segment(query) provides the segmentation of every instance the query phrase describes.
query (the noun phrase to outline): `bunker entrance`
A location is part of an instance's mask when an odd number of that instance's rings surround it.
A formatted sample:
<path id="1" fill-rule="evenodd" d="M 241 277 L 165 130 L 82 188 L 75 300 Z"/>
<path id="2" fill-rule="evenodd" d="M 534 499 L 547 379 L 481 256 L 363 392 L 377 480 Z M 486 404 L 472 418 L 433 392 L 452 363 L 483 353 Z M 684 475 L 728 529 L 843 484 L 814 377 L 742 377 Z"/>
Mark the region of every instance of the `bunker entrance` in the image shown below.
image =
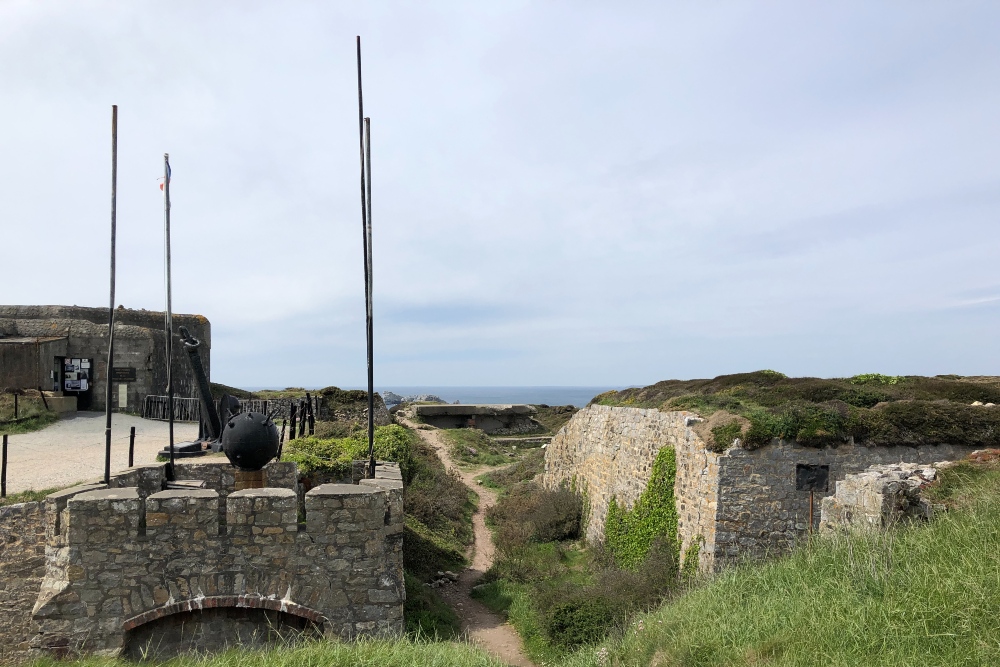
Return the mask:
<path id="1" fill-rule="evenodd" d="M 127 632 L 121 656 L 131 661 L 150 660 L 163 660 L 186 654 L 199 654 L 219 652 L 232 647 L 261 648 L 277 644 L 283 645 L 322 636 L 322 631 L 313 621 L 288 613 L 264 609 L 223 607 L 172 614 L 141 625 Z"/>

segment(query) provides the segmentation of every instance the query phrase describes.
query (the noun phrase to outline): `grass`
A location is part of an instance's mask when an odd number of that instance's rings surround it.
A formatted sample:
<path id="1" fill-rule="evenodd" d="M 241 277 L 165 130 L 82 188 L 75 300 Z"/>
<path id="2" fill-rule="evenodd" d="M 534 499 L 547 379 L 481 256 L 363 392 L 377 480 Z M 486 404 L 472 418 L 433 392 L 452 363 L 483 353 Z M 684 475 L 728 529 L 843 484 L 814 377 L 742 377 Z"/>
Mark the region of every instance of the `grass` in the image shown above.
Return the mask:
<path id="1" fill-rule="evenodd" d="M 483 431 L 475 428 L 465 429 L 442 429 L 440 433 L 447 443 L 454 460 L 467 464 L 496 466 L 509 463 L 512 457 L 508 456 L 506 451 L 514 452 L 500 446 Z"/>
<path id="2" fill-rule="evenodd" d="M 234 649 L 217 655 L 205 657 L 181 657 L 161 664 L 173 667 L 414 667 L 503 667 L 504 663 L 468 643 L 435 642 L 425 638 L 406 638 L 398 640 L 377 640 L 363 639 L 352 642 L 341 642 L 333 640 L 322 640 L 304 643 L 298 646 L 254 651 Z M 65 660 L 43 659 L 30 664 L 34 667 L 121 667 L 122 662 L 114 658 L 93 657 L 79 660 Z"/>
<path id="3" fill-rule="evenodd" d="M 14 396 L 8 393 L 0 394 L 0 434 L 12 435 L 33 432 L 44 428 L 59 420 L 58 414 L 46 409 L 41 398 L 36 396 L 18 396 L 18 420 L 14 422 Z"/>
<path id="4" fill-rule="evenodd" d="M 0 498 L 0 506 L 5 506 L 23 503 L 34 502 L 40 502 L 48 495 L 69 487 L 65 486 L 63 487 L 55 487 L 38 491 L 32 490 L 28 490 L 8 495 L 4 498 Z"/>
<path id="5" fill-rule="evenodd" d="M 927 524 L 888 531 L 818 536 L 785 558 L 764 564 L 747 564 L 726 573 L 634 623 L 629 632 L 597 649 L 582 650 L 564 663 L 568 665 L 752 666 L 841 666 L 868 665 L 881 667 L 991 665 L 1000 664 L 1000 565 L 995 557 L 1000 547 L 1000 468 L 995 464 L 964 463 L 943 473 L 931 495 L 950 509 Z"/>
<path id="6" fill-rule="evenodd" d="M 477 478 L 487 487 L 501 491 L 505 491 L 509 488 L 519 483 L 533 480 L 536 477 L 544 472 L 544 458 L 545 450 L 538 448 L 527 450 L 521 460 L 501 468 L 484 473 Z"/>
<path id="7" fill-rule="evenodd" d="M 573 415 L 578 412 L 578 408 L 570 405 L 564 406 L 551 406 L 541 404 L 532 406 L 538 411 L 532 418 L 543 426 L 544 431 L 532 435 L 556 434 Z"/>
<path id="8" fill-rule="evenodd" d="M 50 411 L 46 411 L 41 413 L 33 415 L 21 421 L 5 423 L 0 423 L 0 435 L 4 434 L 8 435 L 23 434 L 41 430 L 58 421 L 59 417 L 57 413 Z"/>
<path id="9" fill-rule="evenodd" d="M 773 370 L 721 376 L 709 380 L 663 381 L 647 387 L 607 392 L 594 398 L 594 404 L 694 411 L 712 422 L 694 426 L 711 450 L 724 451 L 739 436 L 745 449 L 756 449 L 777 438 L 812 447 L 835 445 L 852 439 L 870 446 L 916 445 L 949 443 L 985 447 L 1000 447 L 1000 407 L 987 407 L 983 404 L 1000 404 L 1000 378 L 945 376 L 928 377 L 867 374 L 846 378 L 789 378 Z"/>

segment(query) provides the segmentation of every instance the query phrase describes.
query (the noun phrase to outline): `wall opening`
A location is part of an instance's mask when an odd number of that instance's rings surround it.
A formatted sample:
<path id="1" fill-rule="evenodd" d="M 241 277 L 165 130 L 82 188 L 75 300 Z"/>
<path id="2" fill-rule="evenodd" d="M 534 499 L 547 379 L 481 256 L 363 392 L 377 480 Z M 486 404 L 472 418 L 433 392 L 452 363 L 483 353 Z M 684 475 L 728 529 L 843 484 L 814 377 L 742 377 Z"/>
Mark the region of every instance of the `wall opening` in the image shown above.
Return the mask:
<path id="1" fill-rule="evenodd" d="M 121 656 L 130 660 L 163 660 L 185 654 L 199 654 L 220 652 L 232 647 L 253 648 L 295 643 L 304 639 L 322 637 L 322 629 L 311 620 L 285 612 L 256 608 L 218 607 L 209 609 L 175 613 L 146 623 L 126 632 Z"/>

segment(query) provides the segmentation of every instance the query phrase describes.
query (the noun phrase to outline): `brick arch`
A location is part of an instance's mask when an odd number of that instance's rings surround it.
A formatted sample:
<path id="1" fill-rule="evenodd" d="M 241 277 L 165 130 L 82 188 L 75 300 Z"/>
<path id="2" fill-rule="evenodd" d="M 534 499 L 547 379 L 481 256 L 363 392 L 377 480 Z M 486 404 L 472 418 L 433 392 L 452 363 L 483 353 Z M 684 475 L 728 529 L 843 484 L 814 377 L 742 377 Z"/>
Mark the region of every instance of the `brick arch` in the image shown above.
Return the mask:
<path id="1" fill-rule="evenodd" d="M 285 613 L 302 618 L 314 623 L 322 631 L 328 619 L 318 611 L 293 602 L 255 595 L 225 595 L 203 597 L 164 605 L 125 620 L 122 625 L 122 631 L 128 632 L 145 624 L 174 614 L 216 608 L 237 608 L 271 610 Z"/>

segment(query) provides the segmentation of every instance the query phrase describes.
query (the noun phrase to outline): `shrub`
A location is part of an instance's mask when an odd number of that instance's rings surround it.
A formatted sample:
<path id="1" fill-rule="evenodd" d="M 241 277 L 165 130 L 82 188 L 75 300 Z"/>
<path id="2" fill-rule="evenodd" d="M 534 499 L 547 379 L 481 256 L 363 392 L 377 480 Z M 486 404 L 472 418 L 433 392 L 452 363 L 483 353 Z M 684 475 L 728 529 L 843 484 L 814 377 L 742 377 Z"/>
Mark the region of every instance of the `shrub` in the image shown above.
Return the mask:
<path id="1" fill-rule="evenodd" d="M 652 473 L 645 489 L 630 511 L 619 506 L 614 498 L 610 501 L 605 526 L 605 548 L 621 568 L 634 569 L 644 562 L 654 542 L 661 540 L 677 549 L 677 526 L 678 518 L 674 497 L 674 483 L 676 475 L 676 460 L 673 448 L 664 446 L 659 452 L 654 462 Z M 673 560 L 677 560 L 675 553 Z"/>
<path id="2" fill-rule="evenodd" d="M 544 471 L 544 450 L 534 449 L 528 452 L 522 460 L 497 470 L 492 471 L 482 476 L 484 481 L 487 485 L 497 488 L 505 489 L 519 483 L 529 481 L 533 479 Z"/>
<path id="3" fill-rule="evenodd" d="M 547 490 L 532 482 L 517 484 L 487 512 L 487 518 L 497 526 L 498 532 L 497 540 L 499 548 L 505 543 L 522 544 L 528 541 L 545 542 L 579 538 L 583 507 L 580 495 L 567 489 Z M 510 536 L 506 535 L 505 530 L 511 531 Z M 525 535 L 522 540 L 518 535 Z"/>
<path id="4" fill-rule="evenodd" d="M 301 473 L 319 472 L 345 476 L 350 473 L 352 460 L 368 459 L 368 446 L 366 434 L 356 433 L 346 438 L 322 438 L 314 436 L 292 440 L 286 443 L 282 454 L 284 459 L 297 462 Z M 380 460 L 398 462 L 405 482 L 412 477 L 411 437 L 404 427 L 395 425 L 381 426 L 375 429 L 373 446 L 376 458 Z"/>

